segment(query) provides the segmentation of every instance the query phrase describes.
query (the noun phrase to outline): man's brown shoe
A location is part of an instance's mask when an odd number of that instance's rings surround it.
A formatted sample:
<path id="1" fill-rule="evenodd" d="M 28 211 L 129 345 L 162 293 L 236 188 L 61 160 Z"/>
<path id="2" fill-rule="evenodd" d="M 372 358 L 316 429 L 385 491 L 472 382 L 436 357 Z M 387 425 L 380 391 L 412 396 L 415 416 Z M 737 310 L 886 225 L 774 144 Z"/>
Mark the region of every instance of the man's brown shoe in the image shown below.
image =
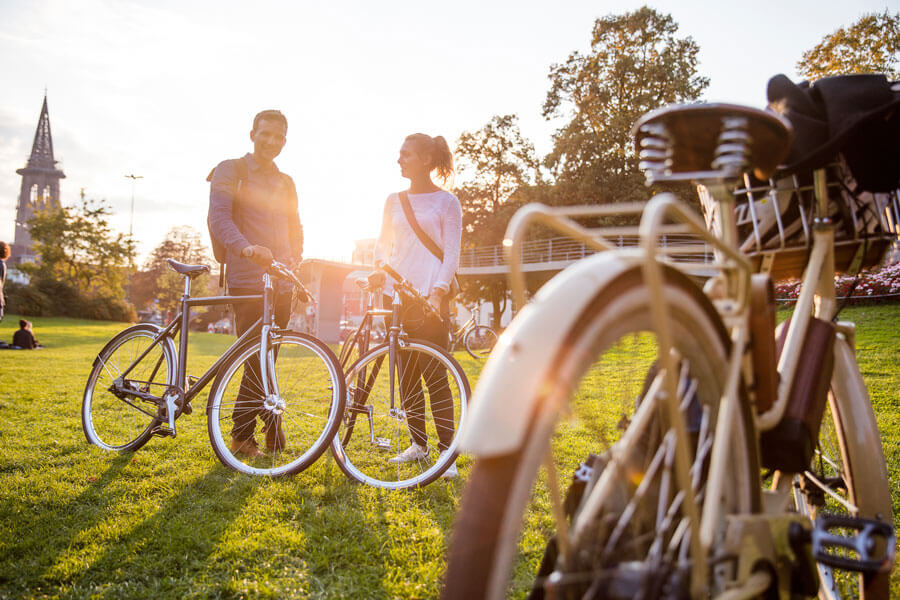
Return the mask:
<path id="1" fill-rule="evenodd" d="M 232 438 L 230 449 L 233 454 L 240 454 L 252 458 L 264 456 L 264 454 L 259 448 L 255 439 L 251 438 L 244 440 L 239 440 Z"/>
<path id="2" fill-rule="evenodd" d="M 267 449 L 271 452 L 279 451 L 285 448 L 286 444 L 286 438 L 283 431 L 281 418 L 278 418 L 276 421 L 268 426 L 265 431 L 265 444 Z"/>

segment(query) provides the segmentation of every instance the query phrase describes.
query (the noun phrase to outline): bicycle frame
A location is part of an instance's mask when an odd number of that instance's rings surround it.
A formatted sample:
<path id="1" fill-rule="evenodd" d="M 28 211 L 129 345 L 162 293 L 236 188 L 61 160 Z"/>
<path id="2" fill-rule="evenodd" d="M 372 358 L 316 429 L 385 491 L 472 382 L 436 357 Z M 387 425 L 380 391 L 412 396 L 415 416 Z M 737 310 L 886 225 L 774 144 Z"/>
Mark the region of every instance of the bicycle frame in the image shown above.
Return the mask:
<path id="1" fill-rule="evenodd" d="M 269 373 L 274 373 L 274 359 L 268 351 L 269 336 L 277 330 L 272 327 L 273 317 L 271 303 L 271 297 L 274 290 L 270 276 L 267 272 L 263 276 L 264 289 L 262 295 L 198 297 L 193 299 L 190 295 L 191 277 L 185 277 L 184 292 L 180 302 L 181 308 L 178 315 L 154 337 L 153 341 L 122 373 L 120 378 L 124 379 L 150 352 L 156 344 L 161 343 L 165 340 L 172 340 L 180 333 L 179 342 L 176 353 L 176 380 L 178 384 L 175 396 L 167 389 L 161 398 L 166 404 L 168 419 L 167 427 L 174 438 L 175 430 L 174 423 L 178 407 L 176 403 L 180 398 L 182 407 L 190 403 L 205 386 L 209 384 L 218 373 L 221 367 L 229 361 L 247 341 L 253 338 L 257 333 L 261 333 L 260 356 L 260 364 L 268 367 L 260 370 L 263 389 L 267 397 L 270 392 L 277 394 L 277 382 L 272 378 L 270 391 Z M 189 385 L 186 371 L 187 363 L 190 309 L 195 306 L 213 306 L 238 303 L 256 302 L 263 300 L 263 315 L 228 348 L 209 369 Z"/>
<path id="2" fill-rule="evenodd" d="M 650 291 L 651 311 L 660 349 L 664 409 L 671 415 L 679 414 L 675 363 L 677 359 L 672 350 L 670 316 L 662 299 L 662 270 L 664 265 L 713 276 L 707 286 L 712 300 L 731 334 L 732 344 L 708 476 L 707 493 L 716 498 L 727 480 L 729 441 L 737 421 L 742 397 L 739 392 L 748 374 L 746 360 L 749 337 L 750 286 L 751 264 L 738 248 L 733 195 L 722 185 L 710 185 L 710 192 L 717 204 L 720 231 L 712 232 L 693 210 L 670 194 L 659 194 L 646 204 L 555 208 L 533 205 L 517 213 L 510 225 L 507 245 L 513 295 L 518 306 L 524 306 L 525 280 L 518 249 L 528 227 L 536 222 L 566 234 L 603 253 L 586 260 L 584 266 L 556 284 L 579 297 L 576 301 L 566 293 L 569 313 L 559 313 L 556 322 L 544 325 L 542 333 L 524 334 L 514 330 L 502 337 L 498 347 L 514 337 L 525 347 L 529 339 L 541 341 L 540 351 L 513 353 L 506 347 L 488 362 L 507 362 L 506 367 L 485 368 L 486 386 L 501 390 L 515 382 L 493 384 L 492 378 L 502 378 L 503 371 L 518 378 L 529 371 L 531 354 L 540 379 L 549 347 L 554 347 L 555 339 L 546 331 L 565 328 L 566 314 L 576 314 L 579 301 L 588 299 L 603 283 L 584 284 L 584 276 L 602 261 L 605 269 L 617 273 L 631 265 L 640 264 Z M 756 417 L 757 430 L 764 431 L 776 426 L 786 411 L 790 386 L 798 369 L 801 346 L 812 317 L 831 320 L 837 310 L 834 280 L 834 226 L 825 218 L 814 221 L 812 247 L 801 290 L 778 366 L 780 377 L 777 400 L 770 409 Z M 460 441 L 465 449 L 487 456 L 508 450 L 524 432 L 525 422 L 510 416 L 531 414 L 529 405 L 539 401 L 533 392 L 522 397 L 511 392 L 517 406 L 476 406 L 472 425 Z M 869 400 L 855 361 L 853 324 L 839 322 L 832 384 L 841 387 L 840 399 L 852 405 Z M 716 502 L 699 507 L 691 493 L 684 493 L 684 514 L 701 527 L 691 529 L 690 544 L 695 555 L 707 555 L 722 519 Z M 618 250 L 610 236 L 622 233 L 623 228 L 585 228 L 571 219 L 577 217 L 643 213 L 639 228 L 640 244 L 639 250 Z M 705 247 L 678 248 L 680 253 L 713 248 L 715 261 L 701 265 L 682 262 L 660 243 L 660 238 L 671 233 L 689 233 Z M 670 419 L 675 425 L 675 472 L 678 489 L 691 491 L 689 437 L 680 418 Z M 849 407 L 841 412 L 852 416 L 860 444 L 880 451 L 876 423 Z M 591 523 L 593 513 L 602 506 L 609 489 L 602 479 L 585 498 L 579 523 Z M 743 590 L 734 589 L 735 597 L 751 597 L 769 585 L 768 577 L 745 577 Z M 583 528 L 566 533 L 564 519 L 559 519 L 559 547 L 562 555 L 586 533 Z M 826 214 L 827 201 L 824 171 L 815 172 L 818 214 Z M 702 561 L 693 561 L 691 578 L 699 595 L 709 566 Z M 887 477 L 876 465 L 856 465 L 863 477 Z M 793 519 L 782 514 L 763 515 L 768 524 Z M 483 419 L 482 411 L 503 416 L 503 427 L 497 427 L 498 419 Z M 891 506 L 857 508 L 890 514 Z M 791 478 L 782 478 L 782 486 L 774 492 L 785 495 Z M 635 422 L 651 416 L 648 408 L 636 412 Z M 493 423 L 492 435 L 487 437 L 479 423 Z M 626 449 L 638 441 L 625 438 L 621 442 Z M 616 470 L 607 468 L 603 474 L 612 477 Z M 496 439 L 507 434 L 506 444 Z M 508 368 L 513 361 L 519 368 Z"/>

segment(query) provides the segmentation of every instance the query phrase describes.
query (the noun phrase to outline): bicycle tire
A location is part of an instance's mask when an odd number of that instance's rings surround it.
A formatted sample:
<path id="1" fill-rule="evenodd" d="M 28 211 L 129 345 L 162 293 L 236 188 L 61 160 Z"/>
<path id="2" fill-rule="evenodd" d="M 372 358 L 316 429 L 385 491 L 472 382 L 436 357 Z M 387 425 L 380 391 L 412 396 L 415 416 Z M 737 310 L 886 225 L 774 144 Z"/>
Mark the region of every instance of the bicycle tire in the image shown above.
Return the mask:
<path id="1" fill-rule="evenodd" d="M 274 365 L 279 394 L 272 399 L 279 407 L 284 444 L 273 437 L 274 444 L 259 456 L 252 456 L 232 448 L 232 432 L 238 395 L 246 365 L 257 358 L 260 345 L 260 336 L 248 340 L 227 364 L 222 367 L 210 391 L 207 409 L 209 438 L 217 458 L 227 467 L 247 475 L 277 477 L 299 473 L 314 463 L 326 449 L 338 426 L 344 408 L 345 390 L 341 368 L 332 351 L 321 341 L 305 334 L 289 331 L 279 331 L 273 337 L 270 347 L 278 354 Z M 257 378 L 247 382 L 251 393 L 257 396 L 249 400 L 255 410 L 263 404 L 262 387 Z M 251 420 L 254 436 L 259 421 L 266 413 L 262 411 Z"/>
<path id="2" fill-rule="evenodd" d="M 400 343 L 394 396 L 397 407 L 392 411 L 390 405 L 389 344 L 383 344 L 372 349 L 347 370 L 346 379 L 348 394 L 344 417 L 331 446 L 333 456 L 341 470 L 350 478 L 366 485 L 395 490 L 425 486 L 437 479 L 456 461 L 458 432 L 465 422 L 470 388 L 463 369 L 454 358 L 437 346 L 422 340 L 411 339 Z M 399 464 L 388 462 L 409 446 L 411 439 L 407 413 L 401 405 L 400 383 L 407 386 L 416 384 L 415 392 L 422 408 L 428 452 L 426 459 Z M 444 453 L 439 448 L 439 440 L 434 417 L 425 413 L 425 405 L 431 410 L 452 410 L 452 439 Z M 412 384 L 403 369 L 414 361 L 419 365 L 426 381 L 434 383 L 434 390 L 422 385 L 421 379 Z M 446 388 L 450 398 L 439 398 L 436 405 L 432 403 L 432 394 Z"/>
<path id="3" fill-rule="evenodd" d="M 617 598 L 654 597 L 666 585 L 673 598 L 679 596 L 675 574 L 685 565 L 676 558 L 688 550 L 684 530 L 677 545 L 674 541 L 681 515 L 680 506 L 673 502 L 668 508 L 676 518 L 664 528 L 657 522 L 660 508 L 665 508 L 667 494 L 660 492 L 663 471 L 652 471 L 654 461 L 668 446 L 665 412 L 653 412 L 659 404 L 645 394 L 656 373 L 656 351 L 649 309 L 650 294 L 639 267 L 628 270 L 600 290 L 571 324 L 567 341 L 553 361 L 522 445 L 512 453 L 476 459 L 452 536 L 442 598 L 448 599 L 521 597 L 535 587 L 534 599 L 543 597 L 542 585 L 559 575 L 553 597 L 579 597 L 589 585 L 594 597 Z M 675 270 L 665 268 L 663 297 L 672 316 L 673 341 L 682 358 L 680 390 L 694 390 L 683 397 L 685 420 L 700 457 L 698 473 L 703 474 L 707 448 L 711 442 L 725 375 L 725 360 L 730 341 L 715 310 L 696 285 Z M 611 443 L 624 452 L 622 441 L 610 441 L 617 429 L 637 441 L 622 461 L 631 476 L 610 470 L 601 520 L 592 521 L 573 510 L 570 527 L 588 526 L 592 531 L 571 554 L 575 563 L 564 569 L 554 561 L 555 542 L 545 544 L 552 521 L 544 476 L 538 474 L 548 448 L 553 448 L 555 467 L 561 481 L 588 452 L 594 453 L 592 483 L 605 472 Z M 748 403 L 742 400 L 730 450 L 728 480 L 723 487 L 724 514 L 759 510 L 758 464 L 753 422 Z M 654 541 L 674 546 L 675 560 L 655 561 L 652 568 L 644 568 Z M 709 587 L 724 587 L 731 574 L 725 569 Z M 615 395 L 623 415 L 604 415 Z M 649 420 L 628 415 L 637 403 L 648 412 Z M 553 432 L 561 411 L 576 415 Z M 627 518 L 622 514 L 629 501 L 635 501 L 633 516 Z M 535 579 L 535 565 L 543 553 L 543 574 Z M 638 495 L 638 473 L 647 488 Z M 624 537 L 620 535 L 625 524 L 630 528 Z M 533 497 L 525 523 L 525 508 Z M 697 492 L 700 497 L 707 490 L 701 485 Z M 633 374 L 632 387 L 623 388 Z"/>
<path id="4" fill-rule="evenodd" d="M 128 328 L 114 336 L 98 354 L 95 359 L 84 390 L 81 414 L 83 431 L 88 442 L 103 449 L 114 451 L 134 451 L 146 444 L 152 436 L 153 429 L 161 423 L 157 413 L 158 405 L 135 399 L 130 404 L 114 395 L 109 388 L 125 369 L 146 350 L 161 329 L 151 324 L 139 324 Z M 151 351 L 129 374 L 128 380 L 144 391 L 161 397 L 167 386 L 175 384 L 175 352 L 173 342 L 167 338 L 156 344 L 157 348 Z"/>
<path id="5" fill-rule="evenodd" d="M 478 325 L 468 331 L 464 338 L 464 344 L 467 351 L 473 358 L 480 359 L 484 359 L 489 355 L 497 341 L 497 334 L 490 327 Z"/>
<path id="6" fill-rule="evenodd" d="M 877 443 L 878 451 L 873 452 L 872 439 L 880 440 L 871 403 L 854 360 L 853 375 L 835 374 L 824 415 L 821 424 L 816 448 L 809 470 L 819 484 L 803 475 L 795 476 L 794 495 L 795 505 L 800 513 L 815 519 L 820 511 L 832 515 L 862 517 L 893 524 L 891 508 L 891 491 L 883 452 Z M 888 599 L 890 592 L 890 573 L 859 574 L 835 571 L 827 565 L 818 563 L 820 586 L 819 597 L 828 600 L 847 598 L 870 600 Z M 853 511 L 834 498 L 838 497 L 853 506 Z M 867 474 L 879 473 L 874 476 L 864 476 L 859 472 L 864 465 Z M 834 385 L 839 381 L 844 385 Z"/>

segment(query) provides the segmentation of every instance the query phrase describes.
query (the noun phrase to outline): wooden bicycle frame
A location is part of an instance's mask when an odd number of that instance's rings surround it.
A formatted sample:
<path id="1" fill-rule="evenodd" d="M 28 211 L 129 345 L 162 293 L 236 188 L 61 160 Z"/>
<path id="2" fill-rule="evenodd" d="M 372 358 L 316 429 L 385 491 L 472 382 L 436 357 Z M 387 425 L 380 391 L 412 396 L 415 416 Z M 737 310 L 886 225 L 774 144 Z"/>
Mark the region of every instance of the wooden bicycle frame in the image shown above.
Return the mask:
<path id="1" fill-rule="evenodd" d="M 751 370 L 748 359 L 751 263 L 739 249 L 733 197 L 725 179 L 703 181 L 717 205 L 718 231 L 711 231 L 695 211 L 669 193 L 659 194 L 646 203 L 567 207 L 527 206 L 515 214 L 508 229 L 510 235 L 504 241 L 511 272 L 512 295 L 517 309 L 525 305 L 525 280 L 520 249 L 527 229 L 536 222 L 566 235 L 594 250 L 616 252 L 633 259 L 635 252 L 618 249 L 611 235 L 638 232 L 640 239 L 640 259 L 649 293 L 652 317 L 658 340 L 662 378 L 657 378 L 648 395 L 659 394 L 674 426 L 676 483 L 683 493 L 684 516 L 701 527 L 690 527 L 690 545 L 693 556 L 707 556 L 721 522 L 720 508 L 715 501 L 699 506 L 693 495 L 690 473 L 691 453 L 688 434 L 681 418 L 677 388 L 677 357 L 673 348 L 671 318 L 663 298 L 663 266 L 673 266 L 689 272 L 699 270 L 695 263 L 679 263 L 659 240 L 666 234 L 689 233 L 713 250 L 714 260 L 698 268 L 713 277 L 705 289 L 729 331 L 732 342 L 707 481 L 707 498 L 719 498 L 727 480 L 729 447 L 744 398 L 740 392 Z M 756 431 L 766 431 L 777 425 L 786 411 L 790 387 L 798 368 L 803 340 L 812 317 L 831 321 L 836 313 L 834 227 L 826 217 L 828 199 L 824 169 L 813 173 L 818 218 L 814 221 L 812 246 L 800 293 L 778 364 L 780 379 L 776 402 L 765 412 L 756 416 Z M 833 384 L 841 388 L 840 399 L 854 406 L 869 399 L 855 362 L 852 324 L 838 323 Z M 637 425 L 626 432 L 620 442 L 623 451 L 612 455 L 609 465 L 583 502 L 579 523 L 591 523 L 591 514 L 602 508 L 620 456 L 639 441 L 629 432 L 641 430 Z M 571 219 L 579 217 L 607 216 L 642 213 L 640 227 L 586 228 Z M 560 552 L 563 556 L 585 531 L 581 526 L 568 533 L 561 506 L 555 506 Z M 755 574 L 744 579 L 743 588 L 729 590 L 729 598 L 753 597 L 770 584 L 768 574 Z M 692 561 L 692 596 L 702 595 L 709 570 L 705 561 Z M 857 428 L 875 440 L 857 439 L 858 445 L 878 444 L 875 425 L 862 418 Z M 652 418 L 651 402 L 639 405 L 631 423 L 639 424 Z M 882 476 L 871 465 L 854 465 L 861 478 Z M 552 458 L 545 461 L 551 478 L 555 476 Z M 890 515 L 891 506 L 877 508 Z M 773 523 L 778 515 L 769 515 Z"/>

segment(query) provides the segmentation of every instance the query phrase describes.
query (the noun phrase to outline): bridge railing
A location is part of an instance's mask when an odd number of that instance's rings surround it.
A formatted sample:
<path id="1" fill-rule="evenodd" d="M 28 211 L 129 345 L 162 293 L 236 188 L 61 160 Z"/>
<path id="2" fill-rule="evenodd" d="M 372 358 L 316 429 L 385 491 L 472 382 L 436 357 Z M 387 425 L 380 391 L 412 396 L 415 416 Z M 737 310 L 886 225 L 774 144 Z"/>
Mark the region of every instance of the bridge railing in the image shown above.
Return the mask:
<path id="1" fill-rule="evenodd" d="M 595 253 L 593 249 L 587 247 L 583 244 L 566 237 L 555 237 L 523 242 L 520 252 L 523 264 L 549 263 L 564 263 L 573 262 Z M 710 262 L 712 258 L 712 249 L 705 244 L 699 244 L 697 238 L 689 235 L 672 234 L 663 237 L 661 243 L 668 253 L 678 255 L 679 260 L 703 263 Z M 503 246 L 498 245 L 462 249 L 460 257 L 460 268 L 472 268 L 502 266 L 506 264 L 506 260 Z M 639 238 L 635 235 L 621 235 L 604 238 L 615 243 L 620 248 L 637 247 Z"/>

